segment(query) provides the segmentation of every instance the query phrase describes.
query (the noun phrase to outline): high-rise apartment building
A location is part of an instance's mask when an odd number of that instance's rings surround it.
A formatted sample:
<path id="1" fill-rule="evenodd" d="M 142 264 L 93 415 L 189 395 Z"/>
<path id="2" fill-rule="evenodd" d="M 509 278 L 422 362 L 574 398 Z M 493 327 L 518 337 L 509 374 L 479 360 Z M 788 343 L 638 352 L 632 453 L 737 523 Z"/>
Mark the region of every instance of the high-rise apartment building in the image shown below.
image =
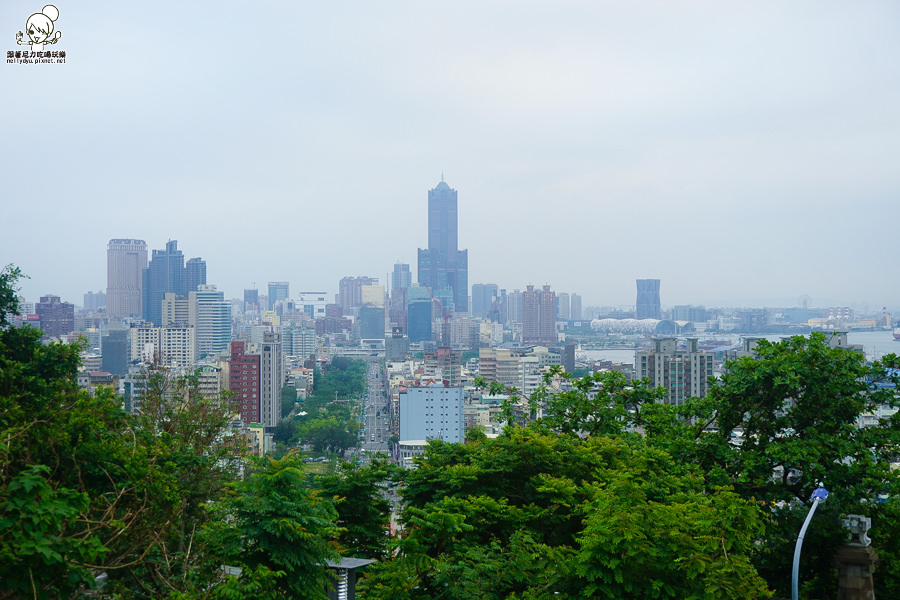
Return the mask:
<path id="1" fill-rule="evenodd" d="M 457 191 L 451 188 L 442 180 L 436 187 L 428 192 L 428 248 L 418 250 L 418 282 L 427 286 L 437 295 L 438 290 L 452 289 L 453 311 L 464 313 L 468 311 L 468 281 L 467 250 L 458 250 L 458 212 Z M 450 310 L 450 306 L 444 306 L 445 310 Z"/>
<path id="2" fill-rule="evenodd" d="M 209 355 L 214 355 L 228 348 L 232 331 L 232 307 L 230 302 L 224 299 L 224 292 L 217 290 L 215 285 L 204 285 L 200 284 L 197 290 L 189 293 L 189 303 L 192 313 L 191 321 L 196 329 L 197 349 L 197 356 L 201 357 Z"/>
<path id="3" fill-rule="evenodd" d="M 241 340 L 231 342 L 230 347 L 231 351 L 229 365 L 229 383 L 228 388 L 232 393 L 232 402 L 234 409 L 240 413 L 241 420 L 247 423 L 261 423 L 260 395 L 261 391 L 260 384 L 260 354 L 247 354 L 246 341 Z"/>
<path id="4" fill-rule="evenodd" d="M 72 333 L 75 328 L 74 304 L 67 302 L 61 302 L 60 297 L 54 295 L 41 296 L 39 301 L 34 307 L 40 321 L 40 325 L 44 338 L 57 338 Z"/>
<path id="5" fill-rule="evenodd" d="M 193 319 L 190 303 L 187 297 L 177 295 L 173 292 L 167 292 L 164 295 L 161 305 L 161 317 L 160 326 L 164 327 L 183 326 L 193 326 L 192 317 Z"/>
<path id="6" fill-rule="evenodd" d="M 284 356 L 301 357 L 305 359 L 316 352 L 316 342 L 317 344 L 315 324 L 314 320 L 308 320 L 301 324 L 296 324 L 292 322 L 287 325 L 282 326 L 281 332 L 282 340 L 282 348 Z"/>
<path id="7" fill-rule="evenodd" d="M 177 368 L 189 368 L 195 365 L 196 359 L 196 347 L 195 328 L 186 324 L 181 326 L 159 327 L 135 327 L 128 330 L 130 349 L 129 362 L 157 363 L 162 366 Z"/>
<path id="8" fill-rule="evenodd" d="M 703 398 L 708 392 L 708 380 L 713 374 L 713 353 L 698 348 L 698 339 L 688 339 L 685 347 L 679 347 L 677 337 L 654 338 L 652 349 L 635 351 L 635 376 L 639 378 L 649 378 L 653 387 L 662 387 L 668 390 L 667 403 L 679 405 L 684 403 L 685 399 L 693 397 Z"/>
<path id="9" fill-rule="evenodd" d="M 488 383 L 497 382 L 505 386 L 514 387 L 519 386 L 519 361 L 517 356 L 513 356 L 509 348 L 495 348 L 481 347 L 479 351 L 479 376 L 484 378 Z"/>
<path id="10" fill-rule="evenodd" d="M 280 333 L 272 331 L 266 331 L 263 335 L 263 339 L 260 345 L 260 422 L 266 427 L 275 427 L 281 418 L 280 395 L 285 379 L 283 358 Z"/>
<path id="11" fill-rule="evenodd" d="M 351 310 L 362 306 L 363 302 L 363 286 L 378 285 L 378 279 L 364 276 L 357 277 L 345 277 L 340 280 L 339 285 L 338 302 L 345 314 L 349 314 Z"/>
<path id="12" fill-rule="evenodd" d="M 557 343 L 556 324 L 557 305 L 555 292 L 551 291 L 549 285 L 544 285 L 541 291 L 535 290 L 533 285 L 528 285 L 523 295 L 522 321 L 523 341 L 527 343 L 534 343 L 552 345 Z"/>
<path id="13" fill-rule="evenodd" d="M 557 295 L 557 313 L 560 320 L 569 320 L 571 317 L 571 311 L 570 294 L 562 292 Z"/>
<path id="14" fill-rule="evenodd" d="M 582 320 L 582 300 L 580 294 L 572 293 L 570 298 L 571 308 L 571 319 L 577 321 Z"/>
<path id="15" fill-rule="evenodd" d="M 289 299 L 289 282 L 268 282 L 268 310 L 275 310 L 276 302 Z"/>
<path id="16" fill-rule="evenodd" d="M 636 279 L 637 291 L 635 315 L 637 319 L 661 319 L 660 288 L 660 279 Z"/>
<path id="17" fill-rule="evenodd" d="M 128 239 L 113 239 L 108 242 L 107 259 L 107 313 L 113 317 L 142 316 L 142 272 L 147 266 L 147 245 L 144 240 Z"/>

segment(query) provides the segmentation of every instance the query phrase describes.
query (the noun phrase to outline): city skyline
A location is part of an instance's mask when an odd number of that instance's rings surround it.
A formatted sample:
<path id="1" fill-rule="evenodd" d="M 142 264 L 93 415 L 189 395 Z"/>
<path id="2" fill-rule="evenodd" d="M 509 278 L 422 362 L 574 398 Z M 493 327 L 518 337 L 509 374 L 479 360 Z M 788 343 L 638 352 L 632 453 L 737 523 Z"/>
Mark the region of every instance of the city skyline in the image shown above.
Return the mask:
<path id="1" fill-rule="evenodd" d="M 874 314 L 886 309 L 890 312 L 896 310 L 900 310 L 900 305 L 893 307 L 889 304 L 877 305 L 873 303 L 854 304 L 837 302 L 822 304 L 817 304 L 809 295 L 803 295 L 793 301 L 788 300 L 781 304 L 774 303 L 753 305 L 754 304 L 719 304 L 704 302 L 701 298 L 685 302 L 666 302 L 660 299 L 665 297 L 665 292 L 659 293 L 660 280 L 635 279 L 631 281 L 632 287 L 637 281 L 638 293 L 636 298 L 632 297 L 632 302 L 618 304 L 593 301 L 583 303 L 577 289 L 561 292 L 567 298 L 571 292 L 585 308 L 609 308 L 619 310 L 631 310 L 638 313 L 638 318 L 658 318 L 647 314 L 645 309 L 641 309 L 641 286 L 654 281 L 655 289 L 655 303 L 664 310 L 670 310 L 677 307 L 720 308 L 777 308 L 806 307 L 823 309 L 848 306 L 854 310 Z M 288 293 L 287 286 L 296 285 L 288 281 L 262 284 L 255 282 L 256 288 L 243 288 L 239 294 L 231 294 L 220 290 L 218 294 L 224 294 L 225 300 L 246 300 L 248 293 L 257 292 L 257 297 L 266 297 L 270 305 L 273 300 L 264 292 L 278 288 L 277 300 L 288 299 L 303 302 L 303 296 L 313 293 L 323 294 L 323 292 L 310 292 L 303 286 L 296 286 L 302 288 L 294 293 Z M 392 286 L 396 280 L 398 267 L 408 268 L 412 265 L 396 262 L 393 266 L 395 272 L 389 272 L 380 277 L 371 277 L 364 275 L 343 277 L 331 288 L 324 292 L 326 303 L 341 304 L 341 292 L 346 281 L 357 279 L 374 283 L 381 281 L 391 282 Z M 48 293 L 60 297 L 65 302 L 70 302 L 78 307 L 84 308 L 82 300 L 88 294 L 95 294 L 89 289 L 70 298 L 58 294 Z M 176 250 L 185 265 L 181 268 L 187 270 L 188 263 L 201 266 L 204 277 L 201 282 L 205 283 L 206 261 L 196 257 L 184 262 L 181 250 Z M 497 284 L 476 282 L 468 285 L 469 312 L 471 313 L 473 298 L 473 286 L 480 288 L 485 285 L 500 288 Z M 529 287 L 534 287 L 533 282 L 528 284 L 512 286 L 503 289 L 510 293 L 522 293 Z M 169 239 L 166 243 L 166 250 L 153 250 L 157 253 L 163 254 L 177 247 L 178 240 Z M 30 298 L 20 289 L 20 296 L 27 302 L 37 302 L 37 298 Z M 116 243 L 133 240 L 111 239 L 108 246 L 111 247 Z M 111 254 L 107 251 L 107 272 L 110 268 Z M 110 288 L 102 288 L 98 292 L 106 294 Z M 388 287 L 384 286 L 385 291 L 391 291 Z M 590 314 L 583 317 L 590 320 Z M 181 277 L 191 277 L 188 273 Z M 411 272 L 407 270 L 406 275 L 410 276 Z M 262 307 L 271 310 L 272 306 Z M 127 316 L 114 314 L 111 316 Z M 142 243 L 144 240 L 135 240 Z M 45 292 L 42 296 L 49 295 Z"/>
<path id="2" fill-rule="evenodd" d="M 459 195 L 459 247 L 469 249 L 468 281 L 521 290 L 530 284 L 582 294 L 584 305 L 633 306 L 635 279 L 661 279 L 662 305 L 791 306 L 807 295 L 815 306 L 898 307 L 900 284 L 886 268 L 897 244 L 892 212 L 900 187 L 893 159 L 900 145 L 900 39 L 894 32 L 900 7 L 890 2 L 869 2 L 850 11 L 838 1 L 735 5 L 702 3 L 456 3 L 442 7 L 400 2 L 394 9 L 360 3 L 308 5 L 276 1 L 265 6 L 162 3 L 151 12 L 129 4 L 111 13 L 100 6 L 60 6 L 60 49 L 68 52 L 66 65 L 4 65 L 4 82 L 9 90 L 54 90 L 1 98 L 6 145 L 0 150 L 6 230 L 0 238 L 0 263 L 17 265 L 32 279 L 21 281 L 22 292 L 31 302 L 48 293 L 79 305 L 84 292 L 106 288 L 106 244 L 113 239 L 141 239 L 152 249 L 176 239 L 208 265 L 207 279 L 232 299 L 255 282 L 290 281 L 292 288 L 334 291 L 341 277 L 365 275 L 386 283 L 396 261 L 414 265 L 427 223 L 422 194 L 444 175 Z M 0 8 L 8 49 L 33 8 L 7 3 Z M 257 42 L 275 20 L 287 33 L 274 44 Z M 122 43 L 110 48 L 108 31 L 128 32 Z M 183 23 L 204 23 L 185 36 Z M 433 44 L 436 26 L 448 34 Z"/>

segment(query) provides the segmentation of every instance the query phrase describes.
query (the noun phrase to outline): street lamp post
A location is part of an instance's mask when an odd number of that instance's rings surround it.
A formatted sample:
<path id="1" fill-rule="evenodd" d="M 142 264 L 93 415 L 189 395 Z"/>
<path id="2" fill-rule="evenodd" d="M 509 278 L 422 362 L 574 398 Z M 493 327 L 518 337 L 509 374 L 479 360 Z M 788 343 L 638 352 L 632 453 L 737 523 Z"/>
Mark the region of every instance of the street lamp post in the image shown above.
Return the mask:
<path id="1" fill-rule="evenodd" d="M 813 502 L 803 525 L 800 531 L 795 547 L 792 572 L 792 600 L 798 600 L 799 563 L 803 540 L 807 529 L 812 518 L 819 503 L 826 501 L 829 493 L 825 488 L 820 486 L 812 494 L 811 498 Z"/>

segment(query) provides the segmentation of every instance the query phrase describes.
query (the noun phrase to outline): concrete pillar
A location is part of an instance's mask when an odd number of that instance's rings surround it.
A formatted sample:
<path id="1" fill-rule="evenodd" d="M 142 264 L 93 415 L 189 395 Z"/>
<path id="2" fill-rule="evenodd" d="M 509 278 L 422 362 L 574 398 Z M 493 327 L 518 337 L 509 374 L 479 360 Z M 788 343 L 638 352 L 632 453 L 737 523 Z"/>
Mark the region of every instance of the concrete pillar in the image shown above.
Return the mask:
<path id="1" fill-rule="evenodd" d="M 844 546 L 838 552 L 835 558 L 835 564 L 839 571 L 839 584 L 837 600 L 875 600 L 873 578 L 874 569 L 879 560 L 878 555 L 871 546 L 864 547 L 854 546 Z"/>
<path id="2" fill-rule="evenodd" d="M 879 560 L 878 555 L 870 545 L 871 541 L 867 534 L 871 524 L 871 519 L 861 515 L 848 515 L 842 521 L 843 526 L 847 529 L 850 537 L 849 543 L 838 551 L 835 557 L 835 565 L 839 571 L 839 584 L 837 600 L 875 600 L 873 578 L 872 574 Z"/>

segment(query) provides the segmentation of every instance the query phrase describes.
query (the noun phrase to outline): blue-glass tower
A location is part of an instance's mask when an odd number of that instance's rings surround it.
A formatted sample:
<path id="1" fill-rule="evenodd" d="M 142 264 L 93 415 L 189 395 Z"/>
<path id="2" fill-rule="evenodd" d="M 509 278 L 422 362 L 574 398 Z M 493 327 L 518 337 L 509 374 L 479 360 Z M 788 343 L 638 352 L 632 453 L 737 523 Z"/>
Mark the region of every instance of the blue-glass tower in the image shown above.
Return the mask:
<path id="1" fill-rule="evenodd" d="M 468 312 L 468 287 L 467 250 L 458 250 L 458 228 L 457 191 L 451 188 L 442 180 L 436 187 L 428 192 L 428 249 L 418 249 L 418 282 L 428 286 L 437 297 L 440 290 L 452 290 L 453 307 L 445 306 L 448 311 Z"/>
<path id="2" fill-rule="evenodd" d="M 636 279 L 637 289 L 636 306 L 635 315 L 637 319 L 661 319 L 660 284 L 660 279 Z"/>

